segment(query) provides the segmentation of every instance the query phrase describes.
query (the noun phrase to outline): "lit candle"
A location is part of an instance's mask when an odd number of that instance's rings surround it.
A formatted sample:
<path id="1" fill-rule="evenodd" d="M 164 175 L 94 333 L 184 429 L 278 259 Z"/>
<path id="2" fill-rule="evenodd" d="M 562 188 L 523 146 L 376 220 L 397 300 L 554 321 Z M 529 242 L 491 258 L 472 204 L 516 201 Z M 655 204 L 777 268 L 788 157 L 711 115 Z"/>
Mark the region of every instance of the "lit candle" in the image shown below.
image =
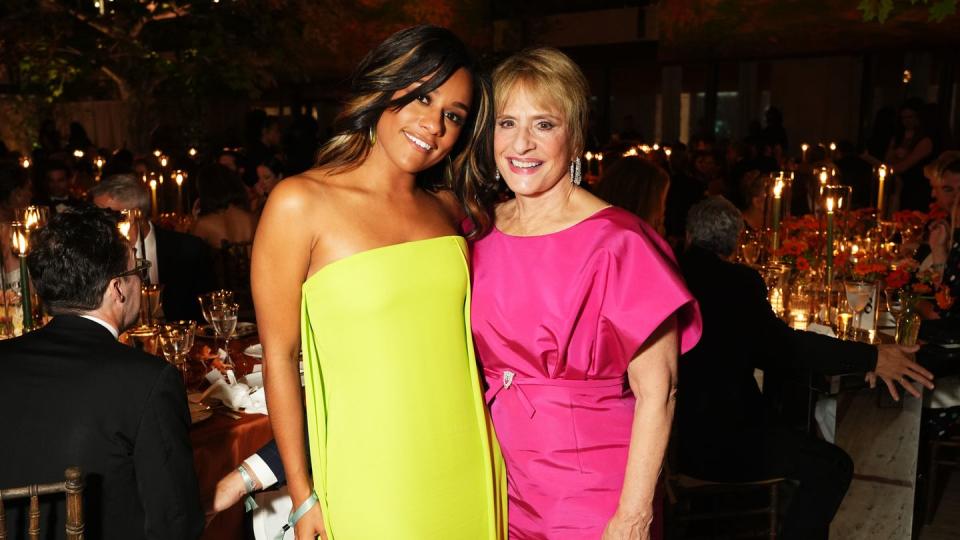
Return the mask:
<path id="1" fill-rule="evenodd" d="M 781 211 L 781 198 L 784 182 L 782 177 L 778 177 L 774 185 L 773 190 L 774 198 L 772 208 L 773 213 L 772 218 L 773 240 L 772 251 L 776 252 L 779 248 L 780 243 L 779 238 Z"/>
<path id="2" fill-rule="evenodd" d="M 31 166 L 31 162 L 29 158 L 29 157 L 24 156 L 21 160 L 20 162 L 21 166 L 25 169 L 29 169 Z"/>
<path id="3" fill-rule="evenodd" d="M 651 151 L 651 147 L 648 145 L 644 144 L 639 147 L 640 151 L 641 151 L 645 154 L 649 153 Z"/>
<path id="4" fill-rule="evenodd" d="M 96 181 L 100 181 L 102 174 L 102 170 L 105 163 L 102 157 L 98 156 L 94 162 L 97 168 Z"/>
<path id="5" fill-rule="evenodd" d="M 802 155 L 802 162 L 806 164 L 807 156 L 807 152 L 809 148 L 809 146 L 806 142 L 801 145 Z"/>
<path id="6" fill-rule="evenodd" d="M 829 148 L 831 153 L 831 158 L 833 158 L 835 154 L 837 147 L 836 143 L 832 142 L 829 144 Z"/>
<path id="7" fill-rule="evenodd" d="M 184 181 L 185 175 L 182 171 L 175 171 L 175 179 L 177 186 L 177 208 L 178 212 L 182 214 L 184 210 L 185 205 L 183 200 L 182 185 Z M 588 166 L 588 172 L 589 170 L 589 164 Z"/>
<path id="8" fill-rule="evenodd" d="M 188 155 L 191 157 L 196 157 L 196 156 L 198 152 L 196 148 L 192 147 L 188 149 Z"/>
<path id="9" fill-rule="evenodd" d="M 666 157 L 668 158 L 670 157 L 672 153 L 672 149 L 668 147 L 665 147 L 664 150 Z"/>
<path id="10" fill-rule="evenodd" d="M 603 174 L 603 155 L 602 153 L 598 153 L 596 154 L 596 158 L 598 165 L 598 176 L 602 176 Z"/>
<path id="11" fill-rule="evenodd" d="M 152 210 L 151 214 L 153 219 L 158 219 L 159 213 L 157 198 L 157 182 L 155 179 L 151 179 L 149 184 L 151 191 L 151 196 Z"/>
<path id="12" fill-rule="evenodd" d="M 661 146 L 657 143 L 654 143 L 652 147 L 653 150 L 655 151 L 659 151 L 660 147 Z"/>
<path id="13" fill-rule="evenodd" d="M 18 222 L 12 224 L 12 244 L 13 252 L 19 257 L 21 302 L 23 314 L 23 329 L 24 333 L 28 331 L 32 328 L 32 318 L 31 295 L 29 281 L 29 274 L 27 266 L 26 258 L 28 251 L 28 236 L 26 226 Z"/>
<path id="14" fill-rule="evenodd" d="M 832 286 L 833 276 L 834 228 L 834 199 L 831 195 L 826 198 L 827 219 L 826 244 L 825 248 L 826 250 L 825 256 L 826 262 L 826 278 L 828 287 Z"/>
<path id="15" fill-rule="evenodd" d="M 586 161 L 586 165 L 587 175 L 592 175 L 592 162 L 594 158 L 594 154 L 588 150 L 584 156 Z"/>
<path id="16" fill-rule="evenodd" d="M 820 195 L 822 196 L 829 179 L 826 168 L 822 168 L 819 174 Z"/>
<path id="17" fill-rule="evenodd" d="M 878 219 L 882 219 L 884 214 L 884 203 L 885 181 L 887 174 L 887 169 L 886 165 L 881 164 L 878 170 L 878 180 L 879 178 L 878 192 L 877 211 Z"/>
<path id="18" fill-rule="evenodd" d="M 163 168 L 166 168 L 169 162 L 168 157 L 164 155 L 161 155 L 159 159 L 160 166 Z"/>
<path id="19" fill-rule="evenodd" d="M 159 149 L 155 149 L 153 152 L 154 156 L 158 158 L 162 155 L 162 151 Z"/>
<path id="20" fill-rule="evenodd" d="M 80 159 L 84 157 L 84 153 L 82 150 L 78 149 L 73 152 L 74 157 Z"/>
<path id="21" fill-rule="evenodd" d="M 797 330 L 806 330 L 809 323 L 807 310 L 799 309 L 791 309 L 790 311 L 791 327 Z"/>

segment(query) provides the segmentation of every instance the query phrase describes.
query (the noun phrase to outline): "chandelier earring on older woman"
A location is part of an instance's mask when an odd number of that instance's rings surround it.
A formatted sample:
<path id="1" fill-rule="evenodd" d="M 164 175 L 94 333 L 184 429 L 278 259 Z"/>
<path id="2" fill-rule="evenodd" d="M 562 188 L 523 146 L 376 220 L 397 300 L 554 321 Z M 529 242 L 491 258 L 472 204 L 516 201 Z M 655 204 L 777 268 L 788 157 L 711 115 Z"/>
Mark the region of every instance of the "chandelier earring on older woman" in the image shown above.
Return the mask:
<path id="1" fill-rule="evenodd" d="M 579 186 L 582 180 L 581 161 L 579 157 L 578 157 L 571 161 L 570 168 L 570 172 L 571 182 L 576 185 Z"/>

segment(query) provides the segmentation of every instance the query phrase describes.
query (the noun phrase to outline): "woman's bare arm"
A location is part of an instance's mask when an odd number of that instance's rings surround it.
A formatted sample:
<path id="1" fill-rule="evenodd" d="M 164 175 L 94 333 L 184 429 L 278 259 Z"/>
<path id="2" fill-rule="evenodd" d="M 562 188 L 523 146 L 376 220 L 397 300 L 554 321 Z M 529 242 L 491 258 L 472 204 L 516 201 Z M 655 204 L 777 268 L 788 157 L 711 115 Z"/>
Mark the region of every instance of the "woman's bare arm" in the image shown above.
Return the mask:
<path id="1" fill-rule="evenodd" d="M 275 189 L 267 202 L 254 241 L 251 272 L 252 289 L 263 350 L 263 372 L 271 424 L 286 474 L 289 489 L 295 509 L 311 496 L 313 488 L 307 466 L 306 442 L 304 435 L 304 413 L 299 371 L 301 287 L 307 276 L 316 239 L 315 218 L 311 220 L 311 200 L 316 198 L 317 188 L 313 180 L 296 176 L 284 182 Z M 297 523 L 297 538 L 312 538 L 318 534 L 325 538 L 319 506 Z M 304 527 L 315 527 L 309 533 Z"/>
<path id="2" fill-rule="evenodd" d="M 653 516 L 653 499 L 669 438 L 675 405 L 677 374 L 678 336 L 676 317 L 672 315 L 655 330 L 628 367 L 628 379 L 632 390 L 636 397 L 636 405 L 624 482 L 617 511 L 609 523 L 604 533 L 603 540 L 648 540 Z"/>

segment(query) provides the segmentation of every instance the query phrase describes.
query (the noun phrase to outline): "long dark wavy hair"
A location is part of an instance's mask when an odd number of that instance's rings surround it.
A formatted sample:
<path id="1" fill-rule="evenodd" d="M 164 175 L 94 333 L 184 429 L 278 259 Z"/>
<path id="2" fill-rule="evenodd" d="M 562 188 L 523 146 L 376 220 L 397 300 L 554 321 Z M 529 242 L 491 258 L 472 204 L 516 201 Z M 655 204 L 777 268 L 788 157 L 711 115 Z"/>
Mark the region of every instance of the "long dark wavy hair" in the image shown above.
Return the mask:
<path id="1" fill-rule="evenodd" d="M 453 190 L 474 226 L 469 236 L 483 236 L 492 226 L 492 204 L 496 191 L 490 164 L 483 156 L 492 156 L 492 139 L 489 134 L 493 126 L 492 98 L 488 80 L 481 75 L 475 61 L 462 41 L 447 29 L 434 26 L 422 25 L 402 30 L 389 37 L 365 56 L 356 69 L 351 81 L 350 96 L 333 124 L 335 135 L 320 148 L 316 165 L 333 173 L 347 172 L 362 164 L 371 149 L 370 130 L 375 128 L 382 113 L 388 109 L 399 110 L 421 95 L 431 92 L 447 81 L 458 69 L 465 68 L 470 72 L 473 83 L 472 109 L 457 141 L 446 159 L 417 175 L 417 185 L 431 191 L 447 188 Z M 415 83 L 426 80 L 418 89 L 393 99 L 393 95 Z"/>

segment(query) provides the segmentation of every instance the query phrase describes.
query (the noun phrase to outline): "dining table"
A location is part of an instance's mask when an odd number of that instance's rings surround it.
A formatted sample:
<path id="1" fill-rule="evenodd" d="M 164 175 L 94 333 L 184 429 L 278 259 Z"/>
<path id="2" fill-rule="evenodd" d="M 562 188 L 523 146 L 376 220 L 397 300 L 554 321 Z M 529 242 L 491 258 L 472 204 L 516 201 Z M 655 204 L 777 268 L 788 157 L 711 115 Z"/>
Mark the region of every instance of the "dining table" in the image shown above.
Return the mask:
<path id="1" fill-rule="evenodd" d="M 194 423 L 189 432 L 192 446 L 200 496 L 205 505 L 213 498 L 218 481 L 234 469 L 245 459 L 273 438 L 268 416 L 261 414 L 248 414 L 219 406 L 214 406 L 209 417 Z M 243 504 L 238 504 L 219 513 L 210 520 L 201 538 L 205 540 L 239 540 L 247 537 Z M 198 338 L 187 366 L 186 382 L 188 389 L 200 391 L 204 374 L 209 368 L 209 361 L 203 358 L 213 347 L 213 340 Z M 235 366 L 236 376 L 241 377 L 257 370 L 261 360 L 243 353 L 248 347 L 259 342 L 258 335 L 254 334 L 232 340 L 229 346 L 230 356 Z"/>

